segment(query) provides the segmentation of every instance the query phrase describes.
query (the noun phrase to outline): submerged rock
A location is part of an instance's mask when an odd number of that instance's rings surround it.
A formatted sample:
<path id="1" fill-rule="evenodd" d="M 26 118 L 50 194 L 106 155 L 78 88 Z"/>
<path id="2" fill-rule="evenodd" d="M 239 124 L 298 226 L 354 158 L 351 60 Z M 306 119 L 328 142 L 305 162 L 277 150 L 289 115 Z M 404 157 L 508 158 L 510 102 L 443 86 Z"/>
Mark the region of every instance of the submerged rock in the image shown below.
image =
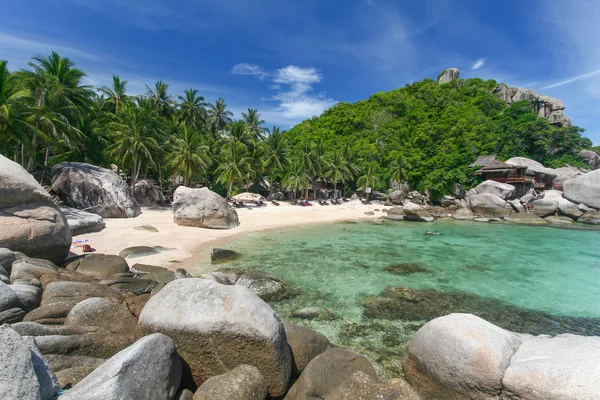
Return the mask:
<path id="1" fill-rule="evenodd" d="M 298 309 L 292 312 L 291 315 L 293 318 L 315 320 L 323 320 L 328 321 L 332 320 L 337 319 L 337 316 L 327 309 L 319 307 L 306 307 L 304 308 Z"/>
<path id="2" fill-rule="evenodd" d="M 221 263 L 234 260 L 241 257 L 241 254 L 232 250 L 219 248 L 214 248 L 211 252 L 211 262 L 214 264 Z"/>
<path id="3" fill-rule="evenodd" d="M 421 272 L 430 273 L 431 271 L 415 263 L 402 263 L 400 264 L 396 264 L 383 268 L 387 271 L 393 274 L 398 275 L 406 275 Z"/>
<path id="4" fill-rule="evenodd" d="M 164 251 L 169 250 L 161 246 L 133 246 L 122 250 L 119 254 L 120 257 L 127 258 L 131 258 L 142 257 L 157 254 Z"/>

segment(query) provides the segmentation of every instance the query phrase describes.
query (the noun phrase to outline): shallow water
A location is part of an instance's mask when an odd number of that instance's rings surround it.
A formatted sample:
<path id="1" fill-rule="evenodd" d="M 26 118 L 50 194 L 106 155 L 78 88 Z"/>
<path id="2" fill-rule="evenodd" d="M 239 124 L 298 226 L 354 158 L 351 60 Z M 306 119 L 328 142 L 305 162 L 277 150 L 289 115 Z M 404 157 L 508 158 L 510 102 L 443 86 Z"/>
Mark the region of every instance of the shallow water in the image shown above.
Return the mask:
<path id="1" fill-rule="evenodd" d="M 369 222 L 317 225 L 252 234 L 236 240 L 227 246 L 245 255 L 231 264 L 246 269 L 259 269 L 270 273 L 287 283 L 302 289 L 302 294 L 296 298 L 272 304 L 284 321 L 299 322 L 292 315 L 294 310 L 303 307 L 325 307 L 338 317 L 333 320 L 304 320 L 300 321 L 322 332 L 333 341 L 364 351 L 377 358 L 391 371 L 398 372 L 397 359 L 406 343 L 427 317 L 420 321 L 375 313 L 365 312 L 364 302 L 368 296 L 379 296 L 387 286 L 400 286 L 415 289 L 458 294 L 458 310 L 488 315 L 476 307 L 505 308 L 513 315 L 518 308 L 539 312 L 544 323 L 528 321 L 524 329 L 536 334 L 570 332 L 597 335 L 600 327 L 600 278 L 600 231 L 587 229 L 565 229 L 449 221 L 441 221 L 429 224 L 385 221 L 381 226 Z M 575 317 L 551 332 L 543 331 L 554 325 L 553 316 Z M 399 265 L 402 273 L 408 267 L 408 275 L 396 275 L 385 270 L 389 265 Z M 427 235 L 426 231 L 440 231 L 442 236 Z M 476 304 L 481 297 L 485 305 Z M 411 272 L 422 268 L 428 271 Z M 516 326 L 507 322 L 507 328 Z M 531 312 L 525 318 L 531 319 Z"/>

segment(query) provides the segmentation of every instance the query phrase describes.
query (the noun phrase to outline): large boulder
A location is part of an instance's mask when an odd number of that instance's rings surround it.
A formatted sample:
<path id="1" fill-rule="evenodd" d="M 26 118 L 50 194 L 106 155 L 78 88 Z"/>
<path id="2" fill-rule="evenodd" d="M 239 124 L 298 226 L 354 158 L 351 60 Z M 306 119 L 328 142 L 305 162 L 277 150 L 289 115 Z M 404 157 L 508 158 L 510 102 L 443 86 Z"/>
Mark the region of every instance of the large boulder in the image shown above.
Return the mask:
<path id="1" fill-rule="evenodd" d="M 61 395 L 61 400 L 117 400 L 126 399 L 137 400 L 150 399 L 171 400 L 175 395 L 181 382 L 182 366 L 174 342 L 166 336 L 161 334 L 152 334 L 139 340 L 129 347 L 116 354 L 71 389 Z"/>
<path id="2" fill-rule="evenodd" d="M 302 372 L 311 360 L 331 347 L 329 340 L 322 334 L 313 330 L 302 326 L 291 324 L 285 324 L 285 329 L 288 343 L 292 352 L 293 370 L 295 374 Z"/>
<path id="3" fill-rule="evenodd" d="M 493 194 L 499 197 L 504 200 L 507 200 L 511 198 L 515 195 L 516 189 L 513 185 L 498 182 L 491 180 L 487 180 L 476 187 L 470 190 L 467 194 L 468 196 L 487 193 Z"/>
<path id="4" fill-rule="evenodd" d="M 107 278 L 117 274 L 122 274 L 130 272 L 127 262 L 123 257 L 115 255 L 95 254 L 87 254 L 69 263 L 66 267 L 67 270 L 74 271 L 88 276 L 100 278 Z"/>
<path id="5" fill-rule="evenodd" d="M 189 366 L 195 384 L 200 385 L 210 378 L 227 372 L 242 364 L 254 365 L 266 379 L 270 394 L 273 398 L 281 396 L 286 392 L 291 374 L 291 357 L 283 325 L 273 310 L 251 290 L 245 287 L 236 285 L 226 286 L 207 279 L 184 279 L 171 282 L 149 300 L 140 314 L 139 325 L 144 332 L 161 332 L 172 338 L 177 345 L 179 354 Z"/>
<path id="6" fill-rule="evenodd" d="M 425 398 L 455 400 L 471 399 L 476 400 L 497 400 L 503 388 L 502 378 L 511 358 L 521 343 L 521 338 L 516 334 L 500 328 L 478 317 L 468 314 L 452 314 L 432 320 L 424 325 L 417 333 L 406 349 L 403 367 L 407 379 Z"/>
<path id="7" fill-rule="evenodd" d="M 377 379 L 377 375 L 370 361 L 365 357 L 345 349 L 339 348 L 335 348 L 326 351 L 316 357 L 309 363 L 296 382 L 285 397 L 286 400 L 322 399 L 347 380 L 355 373 L 359 371 L 374 379 Z"/>
<path id="8" fill-rule="evenodd" d="M 404 220 L 406 216 L 404 212 L 404 207 L 402 206 L 396 206 L 391 208 L 387 211 L 386 218 L 391 220 L 395 220 L 402 221 Z"/>
<path id="9" fill-rule="evenodd" d="M 148 179 L 141 179 L 136 182 L 134 189 L 134 197 L 137 204 L 141 206 L 154 206 L 165 202 L 165 198 L 163 194 L 159 190 L 154 182 Z"/>
<path id="10" fill-rule="evenodd" d="M 533 213 L 539 216 L 543 217 L 555 214 L 558 209 L 559 204 L 557 200 L 543 198 L 541 199 L 537 199 L 529 203 L 533 209 Z"/>
<path id="11" fill-rule="evenodd" d="M 451 216 L 455 220 L 471 220 L 475 219 L 475 216 L 471 210 L 467 208 L 463 208 L 456 210 L 456 212 Z"/>
<path id="12" fill-rule="evenodd" d="M 232 200 L 239 202 L 250 203 L 266 202 L 266 199 L 262 196 L 261 195 L 256 193 L 244 192 L 232 197 Z"/>
<path id="13" fill-rule="evenodd" d="M 173 218 L 175 223 L 182 226 L 187 226 L 214 229 L 230 229 L 238 226 L 239 222 L 237 212 L 228 203 L 224 198 L 206 188 L 196 189 L 191 189 L 183 186 L 179 186 L 174 193 L 173 212 Z"/>
<path id="14" fill-rule="evenodd" d="M 394 191 L 388 195 L 388 198 L 390 202 L 396 205 L 402 205 L 406 195 L 404 191 L 400 190 L 396 190 Z"/>
<path id="15" fill-rule="evenodd" d="M 599 168 L 600 166 L 600 156 L 595 152 L 591 150 L 581 150 L 578 155 L 580 159 L 588 164 L 591 170 L 595 170 Z"/>
<path id="16" fill-rule="evenodd" d="M 547 168 L 540 163 L 534 160 L 529 159 L 524 157 L 516 157 L 509 159 L 504 163 L 520 167 L 526 167 L 528 171 L 534 172 L 536 181 L 541 182 L 547 185 L 551 185 L 557 175 L 553 169 Z"/>
<path id="17" fill-rule="evenodd" d="M 538 117 L 547 119 L 552 124 L 557 126 L 566 127 L 572 126 L 572 122 L 564 113 L 565 106 L 560 100 L 541 94 L 539 94 L 531 90 L 517 87 L 511 87 L 501 84 L 494 89 L 493 94 L 503 99 L 509 105 L 515 102 L 522 101 L 529 101 L 533 106 L 535 111 L 538 115 Z"/>
<path id="18" fill-rule="evenodd" d="M 61 206 L 60 209 L 64 216 L 66 217 L 68 225 L 72 235 L 78 235 L 88 233 L 101 231 L 105 226 L 103 219 L 100 215 L 69 207 Z"/>
<path id="19" fill-rule="evenodd" d="M 256 367 L 249 365 L 240 365 L 232 370 L 224 374 L 210 378 L 195 392 L 193 400 L 264 400 L 267 396 L 267 386 L 264 378 Z"/>
<path id="20" fill-rule="evenodd" d="M 569 217 L 576 219 L 580 217 L 583 213 L 576 204 L 573 203 L 563 197 L 563 192 L 558 190 L 548 190 L 544 192 L 543 199 L 547 201 L 556 201 L 558 204 L 558 210 L 563 214 Z"/>
<path id="21" fill-rule="evenodd" d="M 19 165 L 0 155 L 0 246 L 24 253 L 31 257 L 37 257 L 47 259 L 57 263 L 61 262 L 67 257 L 71 244 L 71 233 L 65 218 L 50 196 L 24 168 Z"/>
<path id="22" fill-rule="evenodd" d="M 563 167 L 555 169 L 554 171 L 557 175 L 553 182 L 553 186 L 556 187 L 561 188 L 565 181 L 575 178 L 590 171 L 588 171 L 580 168 L 574 167 L 567 165 L 563 166 Z"/>
<path id="23" fill-rule="evenodd" d="M 405 202 L 404 206 L 403 211 L 405 215 L 404 219 L 410 221 L 427 222 L 431 222 L 435 221 L 435 217 L 434 217 L 427 211 L 422 207 L 418 205 L 411 202 Z"/>
<path id="24" fill-rule="evenodd" d="M 522 213 L 516 213 L 504 217 L 504 221 L 516 224 L 533 225 L 543 225 L 548 224 L 546 220 L 534 213 L 520 212 Z"/>
<path id="25" fill-rule="evenodd" d="M 578 219 L 578 223 L 579 222 L 590 225 L 600 225 L 600 212 L 586 212 Z"/>
<path id="26" fill-rule="evenodd" d="M 0 398 L 4 399 L 35 400 L 52 400 L 60 388 L 52 370 L 40 353 L 33 338 L 29 337 L 23 337 L 8 326 L 0 326 Z"/>
<path id="27" fill-rule="evenodd" d="M 538 337 L 525 339 L 511 359 L 502 381 L 503 387 L 503 398 L 510 399 L 545 400 L 567 400 L 590 399 L 598 398 L 600 390 L 600 337 L 586 337 L 566 334 L 553 337 Z"/>
<path id="28" fill-rule="evenodd" d="M 108 169 L 84 163 L 67 162 L 55 165 L 52 169 L 52 189 L 67 206 L 95 213 L 105 218 L 129 218 L 138 216 L 142 211 L 132 198 L 130 189 L 120 176 Z"/>
<path id="29" fill-rule="evenodd" d="M 506 201 L 495 195 L 490 193 L 483 194 L 478 194 L 470 196 L 468 198 L 472 212 L 485 217 L 489 217 L 493 218 L 498 217 L 503 217 L 508 215 L 512 212 L 512 208 Z"/>
<path id="30" fill-rule="evenodd" d="M 399 379 L 393 379 L 385 383 L 381 383 L 376 379 L 361 371 L 358 371 L 327 395 L 323 400 L 421 400 L 417 393 L 413 392 L 407 382 Z"/>
<path id="31" fill-rule="evenodd" d="M 125 304 L 104 298 L 90 298 L 75 305 L 68 313 L 65 321 L 65 325 L 72 326 L 85 326 L 98 327 L 105 331 L 126 336 L 135 341 L 137 333 L 137 320 L 130 312 L 128 308 Z"/>
<path id="32" fill-rule="evenodd" d="M 582 175 L 570 180 L 565 181 L 563 185 L 563 196 L 567 199 L 576 204 L 583 203 L 596 209 L 600 209 L 600 170 L 596 170 L 583 175 Z"/>
<path id="33" fill-rule="evenodd" d="M 453 80 L 459 79 L 460 75 L 460 73 L 459 69 L 455 68 L 449 68 L 442 72 L 438 79 L 439 84 L 442 84 L 450 82 Z"/>

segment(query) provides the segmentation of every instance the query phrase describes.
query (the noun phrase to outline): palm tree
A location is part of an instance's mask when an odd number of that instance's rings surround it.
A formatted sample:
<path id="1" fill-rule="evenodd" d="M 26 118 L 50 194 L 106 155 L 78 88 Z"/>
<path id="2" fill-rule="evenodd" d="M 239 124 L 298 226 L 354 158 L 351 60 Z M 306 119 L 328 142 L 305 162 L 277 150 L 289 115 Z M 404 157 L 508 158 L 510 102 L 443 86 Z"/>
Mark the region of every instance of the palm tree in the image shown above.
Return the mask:
<path id="1" fill-rule="evenodd" d="M 357 185 L 362 186 L 364 191 L 367 192 L 367 187 L 368 188 L 372 188 L 379 184 L 379 178 L 373 174 L 373 168 L 372 164 L 369 164 L 364 174 L 357 179 Z M 369 199 L 370 195 L 367 193 L 367 200 Z"/>
<path id="2" fill-rule="evenodd" d="M 227 105 L 224 101 L 224 99 L 220 98 L 214 104 L 209 104 L 208 119 L 208 126 L 210 130 L 214 137 L 216 137 L 220 131 L 224 130 L 227 125 L 232 121 L 233 113 L 227 109 Z"/>
<path id="3" fill-rule="evenodd" d="M 227 198 L 230 197 L 232 187 L 234 183 L 238 183 L 243 186 L 249 179 L 249 178 L 254 172 L 251 167 L 252 160 L 248 157 L 247 149 L 242 143 L 236 142 L 229 142 L 224 145 L 221 150 L 220 155 L 221 162 L 217 170 L 220 174 L 216 181 L 227 186 Z"/>
<path id="4" fill-rule="evenodd" d="M 242 118 L 246 125 L 246 128 L 250 136 L 257 140 L 261 140 L 264 139 L 263 132 L 264 134 L 265 128 L 261 126 L 266 122 L 263 120 L 261 120 L 261 114 L 256 109 L 248 108 L 248 113 L 242 113 Z"/>
<path id="5" fill-rule="evenodd" d="M 272 195 L 274 187 L 274 176 L 276 172 L 282 173 L 289 164 L 289 146 L 285 138 L 278 127 L 274 127 L 270 132 L 266 139 L 264 147 L 265 147 L 265 151 L 263 164 L 263 168 L 270 173 L 269 184 L 269 197 Z"/>
<path id="6" fill-rule="evenodd" d="M 197 130 L 200 130 L 208 115 L 206 108 L 208 104 L 204 101 L 204 97 L 198 95 L 198 91 L 194 89 L 185 89 L 184 96 L 177 96 L 180 101 L 178 116 L 178 120 Z"/>
<path id="7" fill-rule="evenodd" d="M 150 165 L 155 165 L 154 156 L 161 151 L 161 147 L 157 139 L 161 132 L 161 122 L 154 109 L 150 108 L 143 101 L 138 104 L 126 104 L 117 121 L 113 121 L 108 126 L 113 136 L 113 143 L 108 149 L 112 156 L 116 157 L 124 164 L 130 163 L 131 167 L 131 189 L 133 193 L 139 172 L 144 162 Z"/>
<path id="8" fill-rule="evenodd" d="M 170 116 L 173 112 L 173 101 L 171 95 L 168 94 L 169 85 L 161 80 L 155 82 L 154 89 L 153 89 L 146 85 L 148 91 L 146 95 L 151 100 L 158 115 L 163 117 Z"/>
<path id="9" fill-rule="evenodd" d="M 201 133 L 194 128 L 182 123 L 178 127 L 177 135 L 172 138 L 171 150 L 167 157 L 168 164 L 177 171 L 182 174 L 184 180 L 183 185 L 187 186 L 191 179 L 200 172 L 207 173 L 208 169 L 212 162 L 209 155 L 209 147 L 205 144 Z"/>
<path id="10" fill-rule="evenodd" d="M 337 195 L 337 187 L 338 181 L 345 185 L 346 181 L 352 178 L 352 174 L 348 166 L 348 162 L 342 155 L 341 151 L 335 151 L 332 153 L 328 154 L 328 157 L 326 165 L 324 169 L 324 177 L 329 178 L 334 184 L 334 195 Z"/>
<path id="11" fill-rule="evenodd" d="M 249 134 L 247 130 L 245 122 L 240 120 L 241 121 L 234 121 L 228 124 L 225 129 L 221 131 L 223 136 L 218 143 L 223 144 L 229 142 L 240 143 L 244 145 L 249 151 L 254 145 L 253 138 Z"/>
<path id="12" fill-rule="evenodd" d="M 410 168 L 409 164 L 404 157 L 400 155 L 391 163 L 390 167 L 392 170 L 392 174 L 390 179 L 399 183 L 408 181 L 408 172 Z"/>
<path id="13" fill-rule="evenodd" d="M 300 151 L 299 156 L 304 169 L 304 173 L 306 176 L 309 183 L 305 188 L 305 198 L 308 198 L 308 191 L 310 186 L 310 177 L 317 172 L 318 166 L 314 157 L 315 154 L 313 150 L 308 141 L 306 141 Z"/>
<path id="14" fill-rule="evenodd" d="M 294 198 L 296 198 L 296 194 L 301 191 L 307 189 L 310 185 L 309 179 L 307 174 L 306 174 L 304 162 L 300 159 L 295 159 L 291 164 L 289 170 L 289 174 L 284 183 L 285 189 L 293 191 Z"/>
<path id="15" fill-rule="evenodd" d="M 112 87 L 104 86 L 98 89 L 101 94 L 106 96 L 106 104 L 110 105 L 110 109 L 113 114 L 118 114 L 120 110 L 123 103 L 128 102 L 129 98 L 126 94 L 126 86 L 128 82 L 120 79 L 118 76 L 113 75 L 112 79 L 113 79 Z"/>

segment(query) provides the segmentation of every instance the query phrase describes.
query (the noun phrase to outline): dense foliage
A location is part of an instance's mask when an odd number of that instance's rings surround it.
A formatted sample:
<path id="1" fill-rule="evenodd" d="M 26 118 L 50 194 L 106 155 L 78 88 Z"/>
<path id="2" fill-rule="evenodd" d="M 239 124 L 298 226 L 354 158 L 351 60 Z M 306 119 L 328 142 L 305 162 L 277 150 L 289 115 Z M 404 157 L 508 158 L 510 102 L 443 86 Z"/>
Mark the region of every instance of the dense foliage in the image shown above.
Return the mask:
<path id="1" fill-rule="evenodd" d="M 392 180 L 406 180 L 420 191 L 429 190 L 434 197 L 448 193 L 455 181 L 469 187 L 474 183 L 473 170 L 468 167 L 479 155 L 495 154 L 502 159 L 519 156 L 532 158 L 552 167 L 559 167 L 565 163 L 584 166 L 575 157 L 579 149 L 592 146 L 590 140 L 581 136 L 583 131 L 580 127 L 555 128 L 547 120 L 538 118 L 529 102 L 512 103 L 511 107 L 491 93 L 497 84 L 494 80 L 485 81 L 478 79 L 458 80 L 442 85 L 427 79 L 386 93 L 378 93 L 365 100 L 354 104 L 342 103 L 328 110 L 320 117 L 305 121 L 289 131 L 286 135 L 295 147 L 302 148 L 308 143 L 316 143 L 331 151 L 345 151 L 361 170 L 373 169 L 382 189 Z"/>
<path id="2" fill-rule="evenodd" d="M 505 158 L 517 155 L 531 157 L 551 166 L 579 163 L 574 156 L 579 149 L 592 146 L 579 127 L 554 128 L 546 120 L 537 118 L 529 102 L 515 103 L 509 107 L 491 94 L 496 82 L 476 79 L 456 81 L 442 85 L 426 80 L 353 104 L 342 103 L 325 112 L 321 117 L 305 121 L 288 132 L 266 129 L 258 111 L 250 108 L 237 122 L 222 98 L 209 105 L 195 89 L 187 89 L 180 97 L 170 93 L 168 84 L 159 80 L 140 97 L 127 94 L 127 82 L 115 76 L 110 87 L 93 88 L 82 84 L 85 74 L 70 60 L 53 53 L 46 57 L 33 58 L 28 69 L 10 72 L 6 61 L 0 61 L 0 152 L 31 171 L 63 161 L 80 161 L 108 167 L 114 163 L 125 173 L 133 187 L 140 177 L 153 177 L 161 184 L 176 176 L 176 181 L 188 186 L 203 184 L 226 195 L 255 187 L 261 182 L 271 182 L 270 191 L 276 186 L 299 196 L 308 196 L 310 187 L 321 186 L 343 190 L 363 185 L 386 190 L 391 181 L 403 181 L 420 190 L 429 190 L 434 197 L 447 192 L 456 181 L 468 186 L 475 182 L 468 166 L 478 155 L 492 153 Z"/>

